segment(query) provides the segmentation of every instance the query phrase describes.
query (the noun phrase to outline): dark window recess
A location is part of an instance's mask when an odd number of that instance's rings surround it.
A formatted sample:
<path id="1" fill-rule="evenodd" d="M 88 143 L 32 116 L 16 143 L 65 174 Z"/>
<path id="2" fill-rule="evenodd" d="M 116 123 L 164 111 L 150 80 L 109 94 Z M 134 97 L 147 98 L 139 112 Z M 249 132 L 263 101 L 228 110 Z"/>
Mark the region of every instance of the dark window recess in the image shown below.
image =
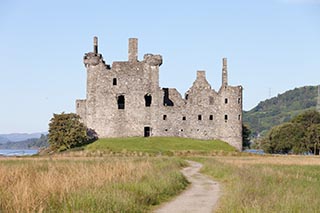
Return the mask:
<path id="1" fill-rule="evenodd" d="M 164 94 L 163 101 L 163 105 L 166 106 L 174 106 L 174 104 L 169 98 L 169 89 L 167 88 L 163 88 Z"/>
<path id="2" fill-rule="evenodd" d="M 228 102 L 228 99 L 226 97 L 225 99 L 225 104 L 229 103 Z"/>
<path id="3" fill-rule="evenodd" d="M 165 131 L 168 131 L 168 129 L 165 129 Z"/>
<path id="4" fill-rule="evenodd" d="M 238 104 L 242 103 L 241 102 L 241 98 L 238 98 Z"/>
<path id="5" fill-rule="evenodd" d="M 117 79 L 115 78 L 113 78 L 113 85 L 117 85 Z"/>
<path id="6" fill-rule="evenodd" d="M 198 120 L 202 120 L 202 115 L 198 115 Z"/>
<path id="7" fill-rule="evenodd" d="M 224 115 L 224 119 L 226 123 L 228 119 L 228 115 Z"/>
<path id="8" fill-rule="evenodd" d="M 119 95 L 121 96 L 118 96 L 117 101 L 118 105 L 118 109 L 125 109 L 125 97 L 123 95 Z"/>
<path id="9" fill-rule="evenodd" d="M 209 120 L 213 120 L 213 115 L 210 115 L 209 118 Z"/>
<path id="10" fill-rule="evenodd" d="M 144 127 L 144 137 L 149 137 L 151 134 L 151 128 L 149 127 Z"/>
<path id="11" fill-rule="evenodd" d="M 186 120 L 186 116 L 184 116 L 183 115 L 182 120 Z"/>
<path id="12" fill-rule="evenodd" d="M 238 115 L 238 120 L 241 120 L 241 115 Z"/>
<path id="13" fill-rule="evenodd" d="M 188 100 L 189 94 L 185 94 L 185 100 Z"/>
<path id="14" fill-rule="evenodd" d="M 214 99 L 211 95 L 209 98 L 209 105 L 213 105 L 214 103 Z"/>
<path id="15" fill-rule="evenodd" d="M 145 105 L 146 107 L 150 107 L 152 102 L 152 96 L 149 94 L 147 94 L 144 96 L 145 100 Z"/>
<path id="16" fill-rule="evenodd" d="M 183 129 L 179 130 L 182 132 L 183 132 Z"/>
<path id="17" fill-rule="evenodd" d="M 163 115 L 163 120 L 167 120 L 167 115 Z"/>

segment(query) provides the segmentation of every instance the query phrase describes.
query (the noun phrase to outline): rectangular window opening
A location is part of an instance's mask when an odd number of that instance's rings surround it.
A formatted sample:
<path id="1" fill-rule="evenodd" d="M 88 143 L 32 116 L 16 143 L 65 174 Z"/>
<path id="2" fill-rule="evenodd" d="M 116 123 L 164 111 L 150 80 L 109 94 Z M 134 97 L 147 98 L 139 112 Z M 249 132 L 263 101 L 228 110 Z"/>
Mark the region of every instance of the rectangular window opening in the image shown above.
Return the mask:
<path id="1" fill-rule="evenodd" d="M 113 85 L 117 85 L 117 79 L 115 78 L 113 78 Z"/>
<path id="2" fill-rule="evenodd" d="M 186 120 L 186 116 L 184 116 L 183 115 L 182 120 Z"/>
<path id="3" fill-rule="evenodd" d="M 213 120 L 213 115 L 210 115 L 209 118 L 209 120 Z"/>
<path id="4" fill-rule="evenodd" d="M 226 97 L 225 99 L 225 104 L 229 103 L 228 102 L 228 99 Z"/>
<path id="5" fill-rule="evenodd" d="M 167 115 L 163 115 L 163 120 L 167 120 Z"/>
<path id="6" fill-rule="evenodd" d="M 198 120 L 202 120 L 202 115 L 198 115 Z"/>

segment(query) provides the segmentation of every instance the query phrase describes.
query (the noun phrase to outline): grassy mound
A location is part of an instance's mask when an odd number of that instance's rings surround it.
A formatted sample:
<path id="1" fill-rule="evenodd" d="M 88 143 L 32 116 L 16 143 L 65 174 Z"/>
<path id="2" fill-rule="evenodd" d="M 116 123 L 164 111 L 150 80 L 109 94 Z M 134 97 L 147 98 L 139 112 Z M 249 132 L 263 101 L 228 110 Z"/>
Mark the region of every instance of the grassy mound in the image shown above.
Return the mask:
<path id="1" fill-rule="evenodd" d="M 130 138 L 113 138 L 101 139 L 89 145 L 84 149 L 92 151 L 101 150 L 106 150 L 112 152 L 137 152 L 161 154 L 172 154 L 176 152 L 198 152 L 203 153 L 215 151 L 222 151 L 231 152 L 235 151 L 235 148 L 224 142 L 217 140 L 201 140 L 185 138 L 165 137 L 150 137 L 146 138 L 140 137 L 134 137 Z"/>

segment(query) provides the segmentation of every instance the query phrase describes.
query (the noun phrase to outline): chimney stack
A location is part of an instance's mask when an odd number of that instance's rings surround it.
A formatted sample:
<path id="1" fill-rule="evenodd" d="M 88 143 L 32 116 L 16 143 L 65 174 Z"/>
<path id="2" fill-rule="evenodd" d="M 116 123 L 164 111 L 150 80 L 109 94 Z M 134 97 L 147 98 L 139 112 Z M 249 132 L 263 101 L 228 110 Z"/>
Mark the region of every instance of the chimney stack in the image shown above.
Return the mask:
<path id="1" fill-rule="evenodd" d="M 94 39 L 94 53 L 97 54 L 98 54 L 98 37 L 95 36 Z"/>
<path id="2" fill-rule="evenodd" d="M 227 58 L 223 58 L 223 62 L 222 75 L 222 86 L 228 86 L 228 79 L 227 64 Z"/>
<path id="3" fill-rule="evenodd" d="M 138 60 L 138 39 L 136 38 L 129 38 L 128 56 L 128 61 L 131 62 L 137 62 Z"/>

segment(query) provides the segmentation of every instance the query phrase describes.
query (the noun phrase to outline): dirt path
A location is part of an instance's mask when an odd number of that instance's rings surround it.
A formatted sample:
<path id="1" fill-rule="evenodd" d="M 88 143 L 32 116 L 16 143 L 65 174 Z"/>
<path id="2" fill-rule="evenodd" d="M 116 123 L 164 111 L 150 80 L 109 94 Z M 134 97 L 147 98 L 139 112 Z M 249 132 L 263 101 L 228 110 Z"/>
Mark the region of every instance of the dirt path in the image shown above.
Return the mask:
<path id="1" fill-rule="evenodd" d="M 191 161 L 187 162 L 191 165 L 183 169 L 182 172 L 185 176 L 191 183 L 191 187 L 190 187 L 185 191 L 170 202 L 167 203 L 158 209 L 153 212 L 158 213 L 184 213 L 199 212 L 204 213 L 208 212 L 209 213 L 213 212 L 215 205 L 218 200 L 220 193 L 220 188 L 218 183 L 212 180 L 208 177 L 200 173 L 199 172 L 203 165 L 197 162 Z"/>

